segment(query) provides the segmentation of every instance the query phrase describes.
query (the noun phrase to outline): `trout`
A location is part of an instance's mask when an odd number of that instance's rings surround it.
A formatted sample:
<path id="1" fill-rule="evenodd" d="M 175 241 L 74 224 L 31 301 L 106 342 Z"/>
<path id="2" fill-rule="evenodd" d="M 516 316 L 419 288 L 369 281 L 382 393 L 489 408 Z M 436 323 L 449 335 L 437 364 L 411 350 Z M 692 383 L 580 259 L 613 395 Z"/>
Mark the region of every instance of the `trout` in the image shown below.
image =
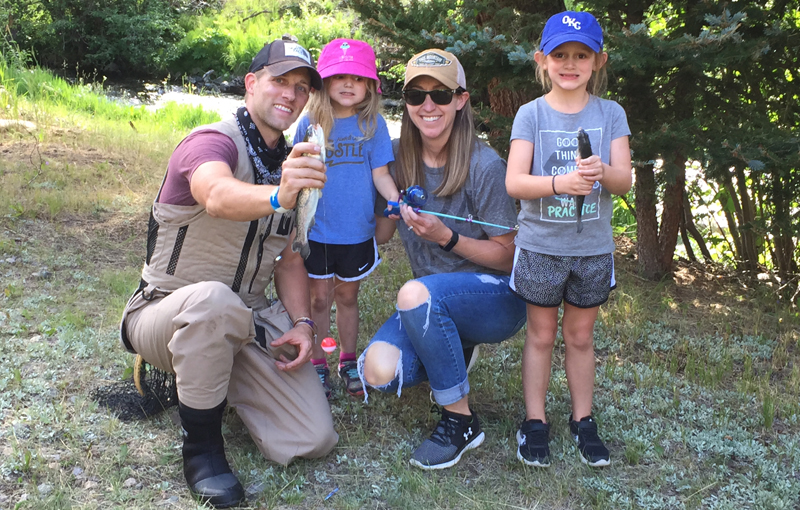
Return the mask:
<path id="1" fill-rule="evenodd" d="M 295 253 L 299 251 L 303 259 L 307 259 L 310 253 L 310 247 L 308 241 L 308 233 L 314 224 L 318 202 L 322 194 L 320 188 L 303 188 L 298 194 L 296 206 L 296 232 L 294 240 L 292 244 L 292 249 Z M 314 143 L 321 147 L 320 155 L 305 153 L 304 156 L 315 157 L 325 163 L 325 136 L 320 124 L 313 124 L 308 127 L 304 140 L 305 141 Z"/>
<path id="2" fill-rule="evenodd" d="M 586 159 L 592 156 L 592 151 L 590 141 L 587 133 L 581 128 L 579 128 L 577 138 L 579 155 L 581 159 Z M 577 232 L 581 233 L 583 228 L 582 221 L 582 210 L 585 199 L 585 195 L 577 195 L 575 198 L 577 221 Z"/>

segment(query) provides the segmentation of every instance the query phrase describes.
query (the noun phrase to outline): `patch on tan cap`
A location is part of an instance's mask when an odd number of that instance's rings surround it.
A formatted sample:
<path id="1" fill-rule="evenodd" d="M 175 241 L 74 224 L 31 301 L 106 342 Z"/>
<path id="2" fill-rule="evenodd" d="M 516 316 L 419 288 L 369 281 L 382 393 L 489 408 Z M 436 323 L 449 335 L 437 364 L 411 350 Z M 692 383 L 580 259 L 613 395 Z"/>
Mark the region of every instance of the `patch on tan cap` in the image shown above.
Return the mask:
<path id="1" fill-rule="evenodd" d="M 451 65 L 452 61 L 440 54 L 432 51 L 421 54 L 409 64 L 418 67 L 442 67 Z"/>

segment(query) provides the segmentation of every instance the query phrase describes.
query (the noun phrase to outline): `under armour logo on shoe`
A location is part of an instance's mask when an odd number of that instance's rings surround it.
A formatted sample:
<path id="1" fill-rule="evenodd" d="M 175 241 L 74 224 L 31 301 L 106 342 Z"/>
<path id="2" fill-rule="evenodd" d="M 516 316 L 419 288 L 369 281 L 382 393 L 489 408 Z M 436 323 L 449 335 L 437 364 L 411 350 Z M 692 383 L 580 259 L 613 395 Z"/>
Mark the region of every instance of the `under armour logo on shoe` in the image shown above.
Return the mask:
<path id="1" fill-rule="evenodd" d="M 466 431 L 463 435 L 465 440 L 468 440 L 469 436 L 473 435 L 472 434 L 472 430 L 471 427 L 469 427 L 467 433 Z"/>

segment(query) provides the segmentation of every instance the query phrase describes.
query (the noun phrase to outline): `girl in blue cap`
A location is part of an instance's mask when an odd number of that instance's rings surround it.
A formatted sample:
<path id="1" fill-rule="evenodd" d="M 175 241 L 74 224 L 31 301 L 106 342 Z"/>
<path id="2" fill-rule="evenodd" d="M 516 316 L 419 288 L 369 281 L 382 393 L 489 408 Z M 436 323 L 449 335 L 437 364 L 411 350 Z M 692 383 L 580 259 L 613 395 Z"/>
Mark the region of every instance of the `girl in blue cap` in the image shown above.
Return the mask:
<path id="1" fill-rule="evenodd" d="M 547 93 L 520 108 L 513 124 L 506 182 L 509 195 L 522 200 L 514 263 L 509 287 L 527 303 L 527 331 L 522 364 L 522 376 L 526 416 L 517 433 L 519 459 L 527 465 L 549 467 L 549 425 L 545 413 L 545 400 L 550 377 L 552 352 L 558 328 L 559 308 L 563 302 L 562 333 L 565 346 L 565 369 L 572 402 L 569 426 L 583 462 L 591 466 L 605 466 L 610 463 L 609 452 L 599 437 L 592 413 L 595 361 L 593 347 L 593 327 L 601 304 L 605 303 L 615 285 L 613 259 L 614 244 L 611 224 L 612 194 L 627 194 L 632 184 L 631 160 L 628 138 L 630 132 L 624 110 L 616 102 L 599 98 L 605 88 L 607 53 L 603 51 L 603 33 L 596 19 L 589 13 L 566 11 L 551 17 L 544 28 L 540 48 L 534 55 L 538 78 Z M 581 158 L 578 151 L 578 133 L 581 128 L 588 134 L 592 156 Z"/>

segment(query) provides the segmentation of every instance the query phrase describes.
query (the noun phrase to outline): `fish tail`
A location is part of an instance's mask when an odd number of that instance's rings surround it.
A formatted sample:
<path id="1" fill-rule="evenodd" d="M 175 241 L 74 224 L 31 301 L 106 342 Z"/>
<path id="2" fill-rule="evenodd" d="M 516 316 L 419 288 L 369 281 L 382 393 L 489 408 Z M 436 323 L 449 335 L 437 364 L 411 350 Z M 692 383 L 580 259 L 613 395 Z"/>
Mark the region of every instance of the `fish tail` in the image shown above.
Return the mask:
<path id="1" fill-rule="evenodd" d="M 304 260 L 307 259 L 310 254 L 310 246 L 307 240 L 306 241 L 295 239 L 292 244 L 292 252 L 299 252 Z"/>
<path id="2" fill-rule="evenodd" d="M 292 244 L 292 252 L 296 252 L 300 251 L 304 243 L 296 239 L 295 239 Z"/>

